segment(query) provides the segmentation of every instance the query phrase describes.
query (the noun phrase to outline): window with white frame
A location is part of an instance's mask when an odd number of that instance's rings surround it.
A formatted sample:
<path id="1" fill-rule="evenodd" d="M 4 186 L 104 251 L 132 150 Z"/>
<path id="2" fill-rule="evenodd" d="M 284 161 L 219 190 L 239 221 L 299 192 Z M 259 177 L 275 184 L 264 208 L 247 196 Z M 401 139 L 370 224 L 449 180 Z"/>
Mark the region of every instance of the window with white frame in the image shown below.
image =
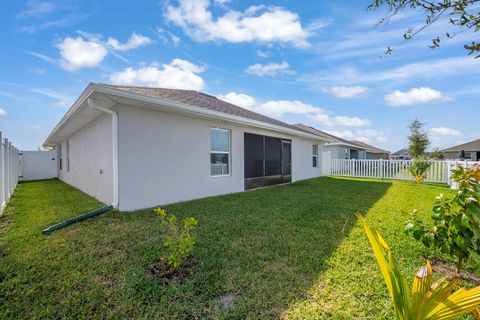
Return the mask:
<path id="1" fill-rule="evenodd" d="M 58 145 L 58 156 L 59 160 L 58 164 L 59 166 L 59 170 L 63 170 L 63 166 L 62 149 L 62 145 L 60 145 L 62 144 Z"/>
<path id="2" fill-rule="evenodd" d="M 231 131 L 226 129 L 214 128 L 210 128 L 210 156 L 211 176 L 225 176 L 230 174 L 230 161 L 231 139 Z"/>
<path id="3" fill-rule="evenodd" d="M 318 168 L 318 146 L 317 144 L 313 144 L 312 147 L 312 166 L 316 168 L 317 166 Z"/>
<path id="4" fill-rule="evenodd" d="M 66 143 L 66 171 L 69 172 L 70 170 L 70 147 L 69 140 L 67 140 Z"/>

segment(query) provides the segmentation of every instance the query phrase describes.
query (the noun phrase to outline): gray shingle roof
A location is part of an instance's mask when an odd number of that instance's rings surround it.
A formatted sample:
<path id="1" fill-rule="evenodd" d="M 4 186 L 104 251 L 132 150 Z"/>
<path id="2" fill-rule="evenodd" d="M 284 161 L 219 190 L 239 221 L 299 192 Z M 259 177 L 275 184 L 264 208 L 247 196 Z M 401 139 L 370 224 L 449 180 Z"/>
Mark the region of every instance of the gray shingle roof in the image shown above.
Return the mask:
<path id="1" fill-rule="evenodd" d="M 118 89 L 164 99 L 180 103 L 217 111 L 249 119 L 263 122 L 287 128 L 303 132 L 311 133 L 300 128 L 272 118 L 262 115 L 227 102 L 210 95 L 200 92 L 192 90 L 171 89 L 163 88 L 129 86 L 128 86 L 102 84 L 102 85 Z"/>
<path id="2" fill-rule="evenodd" d="M 375 147 L 360 141 L 355 140 L 351 141 L 351 142 L 357 145 L 358 145 L 362 146 L 366 148 L 368 152 L 375 153 L 385 153 L 387 154 L 391 152 Z"/>
<path id="3" fill-rule="evenodd" d="M 462 150 L 467 151 L 480 151 L 480 139 L 478 139 L 473 141 L 455 146 L 442 150 L 444 152 L 458 152 Z"/>
<path id="4" fill-rule="evenodd" d="M 394 155 L 392 156 L 399 155 L 408 154 L 408 150 L 406 149 L 402 149 L 397 151 L 391 154 Z"/>

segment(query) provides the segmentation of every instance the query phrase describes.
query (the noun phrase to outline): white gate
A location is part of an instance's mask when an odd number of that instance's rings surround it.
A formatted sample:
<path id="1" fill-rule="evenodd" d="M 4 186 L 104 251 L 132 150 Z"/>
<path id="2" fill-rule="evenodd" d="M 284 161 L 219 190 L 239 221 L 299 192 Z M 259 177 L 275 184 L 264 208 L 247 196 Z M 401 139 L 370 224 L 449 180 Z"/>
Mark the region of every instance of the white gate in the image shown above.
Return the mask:
<path id="1" fill-rule="evenodd" d="M 57 177 L 57 168 L 55 159 L 55 155 L 54 151 L 21 151 L 21 180 L 24 181 L 50 179 Z"/>
<path id="2" fill-rule="evenodd" d="M 327 176 L 331 175 L 332 168 L 331 167 L 332 164 L 331 153 L 330 151 L 324 151 L 326 152 L 322 152 L 322 159 L 321 163 L 322 169 L 321 167 L 322 172 L 322 176 Z"/>

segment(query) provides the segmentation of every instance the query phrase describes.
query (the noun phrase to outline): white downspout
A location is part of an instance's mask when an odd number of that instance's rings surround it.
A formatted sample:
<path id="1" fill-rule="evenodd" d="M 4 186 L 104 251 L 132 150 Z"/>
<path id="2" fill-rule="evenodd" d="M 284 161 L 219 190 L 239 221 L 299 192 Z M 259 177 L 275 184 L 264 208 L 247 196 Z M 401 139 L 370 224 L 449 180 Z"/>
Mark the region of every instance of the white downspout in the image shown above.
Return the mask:
<path id="1" fill-rule="evenodd" d="M 94 100 L 92 98 L 88 98 L 87 102 L 89 107 L 98 111 L 111 114 L 112 116 L 112 158 L 113 166 L 112 170 L 113 182 L 113 202 L 112 204 L 113 208 L 118 208 L 119 202 L 119 190 L 118 167 L 118 115 L 115 111 L 105 108 L 99 106 L 95 104 Z"/>

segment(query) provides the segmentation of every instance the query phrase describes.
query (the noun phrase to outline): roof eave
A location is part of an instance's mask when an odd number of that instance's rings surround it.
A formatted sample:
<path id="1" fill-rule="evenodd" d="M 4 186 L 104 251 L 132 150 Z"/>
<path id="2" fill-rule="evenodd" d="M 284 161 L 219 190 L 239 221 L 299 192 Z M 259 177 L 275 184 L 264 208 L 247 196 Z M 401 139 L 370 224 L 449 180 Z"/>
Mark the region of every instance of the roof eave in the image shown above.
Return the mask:
<path id="1" fill-rule="evenodd" d="M 49 135 L 45 140 L 42 146 L 47 148 L 48 147 L 53 147 L 56 145 L 53 143 L 50 142 L 57 133 L 61 129 L 65 126 L 67 122 L 78 110 L 82 106 L 84 101 L 94 92 L 95 87 L 95 83 L 89 83 L 82 93 L 73 104 L 71 107 L 54 128 Z"/>
<path id="2" fill-rule="evenodd" d="M 156 106 L 173 110 L 183 111 L 189 113 L 228 121 L 242 124 L 289 134 L 323 142 L 328 142 L 328 140 L 313 134 L 256 120 L 250 119 L 200 107 L 194 106 L 156 97 L 134 92 L 113 88 L 107 85 L 90 83 L 80 96 L 52 131 L 43 144 L 44 147 L 52 147 L 56 144 L 51 143 L 52 139 L 61 128 L 66 125 L 68 121 L 83 104 L 84 101 L 95 92 L 101 93 L 148 103 Z"/>
<path id="3" fill-rule="evenodd" d="M 334 146 L 345 146 L 362 150 L 367 150 L 366 148 L 358 146 L 358 145 L 351 144 L 340 142 L 334 142 L 332 143 L 328 143 L 327 146 L 329 145 Z"/>

